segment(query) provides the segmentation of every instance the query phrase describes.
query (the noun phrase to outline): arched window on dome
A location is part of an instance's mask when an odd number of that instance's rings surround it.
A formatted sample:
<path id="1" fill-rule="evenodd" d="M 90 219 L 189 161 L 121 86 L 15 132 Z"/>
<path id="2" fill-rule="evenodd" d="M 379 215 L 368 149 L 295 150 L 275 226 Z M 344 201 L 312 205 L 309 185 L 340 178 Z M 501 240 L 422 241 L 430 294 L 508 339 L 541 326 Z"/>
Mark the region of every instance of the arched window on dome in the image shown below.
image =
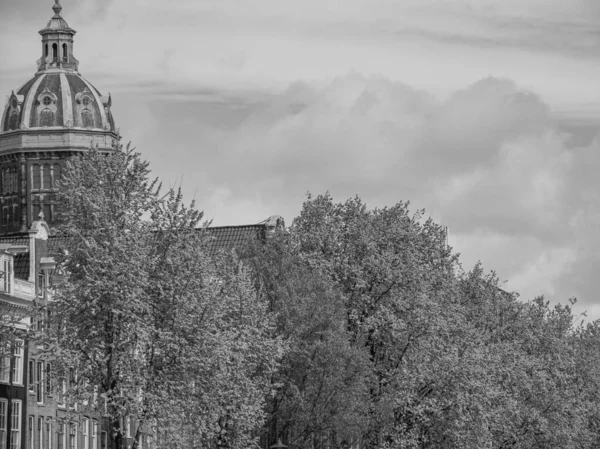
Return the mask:
<path id="1" fill-rule="evenodd" d="M 93 128 L 94 126 L 93 120 L 93 116 L 92 112 L 88 109 L 84 109 L 81 114 L 82 116 L 82 124 L 84 128 Z M 84 102 L 84 104 L 86 100 L 90 101 L 86 98 L 85 97 Z"/>
<path id="2" fill-rule="evenodd" d="M 68 55 L 67 44 L 65 43 L 63 43 L 62 48 L 62 56 L 63 62 L 68 62 Z"/>
<path id="3" fill-rule="evenodd" d="M 54 187 L 58 189 L 59 185 L 61 178 L 61 168 L 60 164 L 54 164 L 53 167 L 53 171 Z"/>
<path id="4" fill-rule="evenodd" d="M 43 110 L 42 110 L 40 114 L 40 126 L 43 127 L 49 127 L 54 126 L 54 112 L 47 108 Z"/>
<path id="5" fill-rule="evenodd" d="M 13 111 L 10 116 L 8 128 L 10 129 L 8 130 L 14 130 L 18 129 L 18 113 L 17 111 Z"/>
<path id="6" fill-rule="evenodd" d="M 52 188 L 51 181 L 51 168 L 49 164 L 44 164 L 42 168 L 42 189 L 48 189 Z"/>
<path id="7" fill-rule="evenodd" d="M 57 61 L 58 57 L 58 46 L 55 42 L 52 46 L 53 56 L 53 60 L 56 61 Z"/>
<path id="8" fill-rule="evenodd" d="M 48 57 L 49 53 L 49 48 L 48 44 L 45 44 L 45 57 Z"/>
<path id="9" fill-rule="evenodd" d="M 35 190 L 39 190 L 41 187 L 41 172 L 40 167 L 38 164 L 34 164 L 31 168 L 32 184 L 32 189 Z"/>

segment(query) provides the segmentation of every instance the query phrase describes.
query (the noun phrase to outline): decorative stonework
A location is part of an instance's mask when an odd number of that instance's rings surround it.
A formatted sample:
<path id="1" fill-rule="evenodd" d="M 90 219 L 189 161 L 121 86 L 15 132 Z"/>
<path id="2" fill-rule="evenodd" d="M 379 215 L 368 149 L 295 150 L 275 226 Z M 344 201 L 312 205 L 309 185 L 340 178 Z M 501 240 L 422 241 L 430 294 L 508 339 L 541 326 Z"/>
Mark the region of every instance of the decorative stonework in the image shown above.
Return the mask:
<path id="1" fill-rule="evenodd" d="M 30 229 L 30 233 L 34 234 L 34 238 L 41 240 L 47 240 L 50 234 L 50 230 L 48 224 L 44 220 L 43 212 L 41 213 L 39 219 L 33 222 Z"/>

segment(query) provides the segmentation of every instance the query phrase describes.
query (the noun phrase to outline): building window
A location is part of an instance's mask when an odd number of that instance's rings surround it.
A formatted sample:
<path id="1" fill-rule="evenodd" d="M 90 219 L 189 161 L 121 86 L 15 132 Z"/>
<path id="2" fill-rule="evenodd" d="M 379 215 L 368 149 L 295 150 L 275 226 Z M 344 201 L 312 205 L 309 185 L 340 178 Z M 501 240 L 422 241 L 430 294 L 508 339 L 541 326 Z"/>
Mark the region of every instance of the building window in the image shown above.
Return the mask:
<path id="1" fill-rule="evenodd" d="M 54 188 L 56 188 L 60 186 L 61 169 L 60 164 L 55 164 L 52 168 L 52 177 L 54 180 Z"/>
<path id="2" fill-rule="evenodd" d="M 50 189 L 52 188 L 51 181 L 51 168 L 49 164 L 45 164 L 42 168 L 42 189 Z"/>
<path id="3" fill-rule="evenodd" d="M 55 42 L 52 46 L 53 58 L 53 59 L 55 62 L 58 58 L 58 47 L 56 43 Z"/>
<path id="4" fill-rule="evenodd" d="M 89 420 L 86 418 L 82 420 L 82 433 L 83 445 L 83 449 L 89 449 L 88 428 L 89 430 Z"/>
<path id="5" fill-rule="evenodd" d="M 82 122 L 83 128 L 93 128 L 94 125 L 93 120 L 93 115 L 91 111 L 85 108 L 82 112 Z M 84 100 L 84 105 L 86 100 L 87 100 L 88 102 L 87 96 Z"/>
<path id="6" fill-rule="evenodd" d="M 28 421 L 28 437 L 27 435 L 28 441 L 27 448 L 30 449 L 35 449 L 33 434 L 34 436 L 34 418 L 33 416 L 29 416 Z"/>
<path id="7" fill-rule="evenodd" d="M 12 400 L 11 421 L 11 428 L 10 449 L 21 449 L 21 400 Z"/>
<path id="8" fill-rule="evenodd" d="M 28 389 L 30 393 L 34 393 L 35 391 L 35 363 L 33 360 L 29 360 L 28 367 Z"/>
<path id="9" fill-rule="evenodd" d="M 98 449 L 98 423 L 94 422 L 92 426 L 92 433 L 91 438 L 92 440 L 91 449 Z"/>
<path id="10" fill-rule="evenodd" d="M 43 440 L 43 418 L 38 416 L 37 421 L 38 425 L 37 426 L 37 448 L 40 449 L 44 449 Z"/>
<path id="11" fill-rule="evenodd" d="M 4 357 L 0 357 L 0 382 L 7 383 L 9 383 L 10 379 L 10 365 L 11 359 L 9 355 L 5 355 Z"/>
<path id="12" fill-rule="evenodd" d="M 65 42 L 62 46 L 62 52 L 63 62 L 68 62 L 68 56 L 67 45 Z"/>
<path id="13" fill-rule="evenodd" d="M 77 447 L 77 425 L 73 423 L 73 424 L 70 425 L 69 440 L 69 448 L 67 449 L 76 449 Z"/>
<path id="14" fill-rule="evenodd" d="M 3 280 L 3 287 L 5 292 L 10 294 L 12 290 L 12 263 L 10 259 L 5 258 L 3 264 L 3 274 L 2 272 Z"/>
<path id="15" fill-rule="evenodd" d="M 54 164 L 53 169 L 53 173 L 54 187 L 57 188 L 59 187 L 59 184 L 61 180 L 61 166 L 58 164 Z"/>
<path id="16" fill-rule="evenodd" d="M 0 449 L 6 449 L 7 433 L 7 423 L 8 401 L 5 399 L 0 399 Z"/>
<path id="17" fill-rule="evenodd" d="M 46 366 L 45 375 L 45 391 L 47 396 L 50 396 L 52 393 L 51 372 L 51 364 L 47 362 Z"/>
<path id="18" fill-rule="evenodd" d="M 39 165 L 38 164 L 34 164 L 31 169 L 32 177 L 32 185 L 34 190 L 39 190 L 41 187 L 41 170 Z"/>
<path id="19" fill-rule="evenodd" d="M 58 445 L 58 449 L 66 449 L 66 441 L 65 424 L 61 422 L 58 426 L 58 437 L 57 441 Z"/>
<path id="20" fill-rule="evenodd" d="M 106 431 L 102 431 L 101 434 L 101 449 L 107 449 L 107 433 Z"/>
<path id="21" fill-rule="evenodd" d="M 44 383 L 43 374 L 44 362 L 42 361 L 38 361 L 37 364 L 37 403 L 39 404 L 43 403 L 43 399 Z"/>
<path id="22" fill-rule="evenodd" d="M 24 348 L 24 344 L 23 340 L 16 340 L 15 342 L 13 356 L 14 357 L 13 364 L 13 372 L 12 383 L 14 384 L 23 385 L 23 370 Z"/>
<path id="23" fill-rule="evenodd" d="M 50 127 L 55 126 L 55 122 L 54 118 L 55 116 L 53 111 L 48 108 L 41 110 L 40 117 L 40 127 Z M 49 97 L 47 97 L 43 100 L 49 99 Z"/>
<path id="24" fill-rule="evenodd" d="M 46 448 L 48 449 L 52 449 L 52 444 L 53 440 L 52 435 L 53 437 L 52 430 L 52 424 L 50 420 L 49 419 L 46 423 L 46 441 L 47 443 Z"/>
<path id="25" fill-rule="evenodd" d="M 18 220 L 19 206 L 16 199 L 13 199 L 12 210 L 13 208 L 13 219 L 16 223 Z"/>

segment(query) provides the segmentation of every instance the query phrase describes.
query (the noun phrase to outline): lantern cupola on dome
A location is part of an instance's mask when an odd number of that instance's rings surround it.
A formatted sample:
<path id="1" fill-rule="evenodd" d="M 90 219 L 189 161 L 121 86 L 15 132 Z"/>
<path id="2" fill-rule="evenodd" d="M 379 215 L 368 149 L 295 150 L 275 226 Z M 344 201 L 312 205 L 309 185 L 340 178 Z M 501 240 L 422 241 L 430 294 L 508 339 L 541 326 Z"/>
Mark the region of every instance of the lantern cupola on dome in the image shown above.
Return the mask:
<path id="1" fill-rule="evenodd" d="M 54 15 L 50 20 L 45 28 L 38 33 L 42 36 L 42 57 L 37 61 L 38 71 L 43 71 L 55 69 L 71 70 L 76 72 L 78 69 L 78 61 L 73 55 L 73 44 L 76 31 L 69 27 L 66 21 L 61 16 L 62 7 L 58 0 L 56 0 L 53 7 Z"/>

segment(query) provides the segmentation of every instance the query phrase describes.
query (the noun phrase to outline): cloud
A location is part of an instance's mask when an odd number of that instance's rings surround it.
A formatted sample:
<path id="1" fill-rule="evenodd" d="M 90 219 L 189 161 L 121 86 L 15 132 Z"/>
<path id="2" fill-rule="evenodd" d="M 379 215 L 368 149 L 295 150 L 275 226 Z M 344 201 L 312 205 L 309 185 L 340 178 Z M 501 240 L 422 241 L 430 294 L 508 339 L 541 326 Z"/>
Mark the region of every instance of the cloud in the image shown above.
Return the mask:
<path id="1" fill-rule="evenodd" d="M 509 80 L 490 77 L 477 82 L 441 101 L 424 92 L 382 77 L 366 77 L 353 72 L 322 86 L 298 82 L 250 107 L 227 127 L 204 120 L 195 123 L 196 143 L 201 152 L 187 157 L 188 163 L 206 166 L 193 182 L 200 186 L 199 203 L 220 224 L 258 221 L 271 214 L 283 214 L 288 223 L 297 214 L 306 190 L 317 194 L 328 190 L 340 201 L 357 194 L 373 207 L 393 204 L 401 200 L 410 200 L 416 208 L 425 207 L 437 220 L 449 226 L 452 238 L 467 267 L 479 259 L 509 282 L 506 288 L 518 288 L 527 299 L 543 293 L 554 299 L 566 300 L 569 296 L 580 295 L 582 307 L 593 305 L 592 292 L 599 287 L 592 272 L 600 268 L 600 240 L 594 231 L 600 209 L 595 173 L 600 169 L 600 148 L 596 139 L 575 147 L 568 144 L 572 137 L 553 119 L 549 108 L 540 97 Z M 186 133 L 183 122 L 179 131 Z"/>

